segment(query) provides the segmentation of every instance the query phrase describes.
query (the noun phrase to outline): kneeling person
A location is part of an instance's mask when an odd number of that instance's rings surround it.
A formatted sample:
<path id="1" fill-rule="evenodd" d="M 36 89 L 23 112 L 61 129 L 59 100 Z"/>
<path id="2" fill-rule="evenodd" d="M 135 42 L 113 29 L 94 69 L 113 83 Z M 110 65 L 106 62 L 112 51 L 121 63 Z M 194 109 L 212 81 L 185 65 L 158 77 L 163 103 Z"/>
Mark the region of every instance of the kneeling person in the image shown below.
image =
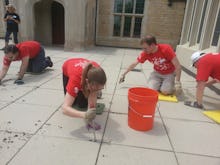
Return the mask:
<path id="1" fill-rule="evenodd" d="M 16 84 L 20 84 L 24 82 L 22 80 L 26 71 L 34 73 L 38 73 L 42 72 L 45 68 L 54 66 L 53 65 L 53 64 L 50 58 L 51 57 L 45 57 L 45 52 L 43 47 L 41 47 L 40 43 L 39 43 L 35 41 L 25 41 L 27 42 L 22 42 L 16 45 L 8 45 L 5 49 L 4 51 L 5 55 L 3 61 L 3 65 L 0 76 L 0 81 L 4 78 L 8 71 L 10 65 L 12 61 L 19 61 L 20 59 L 21 63 L 20 70 L 18 74 L 18 77 L 15 82 Z"/>
<path id="2" fill-rule="evenodd" d="M 96 115 L 96 111 L 97 95 L 99 91 L 103 89 L 106 82 L 106 75 L 104 71 L 96 62 L 81 58 L 73 58 L 75 59 L 70 59 L 66 61 L 63 65 L 63 85 L 65 97 L 64 102 L 62 106 L 63 113 L 68 116 L 73 117 L 84 118 L 87 124 L 88 128 L 93 127 L 91 128 L 98 129 L 101 127 L 99 125 L 95 123 L 95 127 L 92 123 L 92 122 Z M 87 108 L 89 109 L 85 112 L 79 111 L 71 106 L 76 105 L 81 108 Z"/>

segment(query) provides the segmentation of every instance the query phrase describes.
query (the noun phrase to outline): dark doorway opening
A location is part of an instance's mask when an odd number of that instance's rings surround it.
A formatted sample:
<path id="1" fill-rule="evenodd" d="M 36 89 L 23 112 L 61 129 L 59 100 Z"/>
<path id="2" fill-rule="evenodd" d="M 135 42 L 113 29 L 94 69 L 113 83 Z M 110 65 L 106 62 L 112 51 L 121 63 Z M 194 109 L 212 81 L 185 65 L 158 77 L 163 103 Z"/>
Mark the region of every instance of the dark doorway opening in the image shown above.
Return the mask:
<path id="1" fill-rule="evenodd" d="M 64 7 L 59 3 L 54 1 L 53 3 L 52 1 L 51 8 L 52 24 L 52 44 L 64 45 L 65 39 L 65 23 L 64 18 L 65 20 L 64 15 Z"/>

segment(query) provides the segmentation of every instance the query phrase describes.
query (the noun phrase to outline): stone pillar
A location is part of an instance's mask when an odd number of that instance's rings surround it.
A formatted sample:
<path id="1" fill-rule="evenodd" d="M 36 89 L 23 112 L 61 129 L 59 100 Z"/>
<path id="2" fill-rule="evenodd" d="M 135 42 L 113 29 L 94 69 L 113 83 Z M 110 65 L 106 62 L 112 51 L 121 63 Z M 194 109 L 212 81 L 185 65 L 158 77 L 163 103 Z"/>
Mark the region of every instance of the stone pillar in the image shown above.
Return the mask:
<path id="1" fill-rule="evenodd" d="M 0 1 L 0 37 L 3 38 L 4 38 L 5 32 L 5 23 L 3 19 L 5 12 L 5 5 L 3 1 Z"/>
<path id="2" fill-rule="evenodd" d="M 85 12 L 86 0 L 72 0 L 66 2 L 65 17 L 65 46 L 64 44 L 65 50 L 79 51 L 84 50 L 85 46 Z"/>
<path id="3" fill-rule="evenodd" d="M 201 21 L 200 21 L 202 17 L 203 7 L 203 6 L 205 2 L 205 0 L 198 0 L 200 1 L 196 1 L 195 6 L 196 4 L 194 12 L 193 22 L 191 26 L 191 31 L 189 41 L 189 46 L 192 46 L 196 44 L 197 43 L 197 39 L 200 25 Z"/>
<path id="4" fill-rule="evenodd" d="M 20 38 L 19 41 L 32 40 L 34 39 L 34 22 L 33 17 L 34 19 L 33 10 L 33 5 L 32 7 L 33 1 L 19 0 L 19 4 L 16 0 L 16 10 L 20 16 L 21 22 L 19 25 L 19 34 Z"/>
<path id="5" fill-rule="evenodd" d="M 202 50 L 210 47 L 212 39 L 213 30 L 215 25 L 215 21 L 217 16 L 218 11 L 220 7 L 220 1 L 218 0 L 210 0 L 209 2 L 208 0 L 207 8 L 207 12 L 206 16 L 204 20 L 204 25 L 201 37 L 200 49 Z"/>

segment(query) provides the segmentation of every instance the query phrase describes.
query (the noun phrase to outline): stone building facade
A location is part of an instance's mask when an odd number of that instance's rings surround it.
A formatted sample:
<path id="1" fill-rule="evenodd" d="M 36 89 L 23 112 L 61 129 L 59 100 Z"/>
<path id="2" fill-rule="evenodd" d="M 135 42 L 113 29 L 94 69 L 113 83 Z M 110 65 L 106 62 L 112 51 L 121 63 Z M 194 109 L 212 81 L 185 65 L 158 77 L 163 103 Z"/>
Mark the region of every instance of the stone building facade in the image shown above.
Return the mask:
<path id="1" fill-rule="evenodd" d="M 139 47 L 140 38 L 148 34 L 152 34 L 156 36 L 159 42 L 164 43 L 169 43 L 174 47 L 179 43 L 184 15 L 185 5 L 185 0 L 172 0 L 172 5 L 168 5 L 170 0 L 18 0 L 10 0 L 16 7 L 17 11 L 21 18 L 20 31 L 19 36 L 21 41 L 26 40 L 36 40 L 46 45 L 64 45 L 65 49 L 76 51 L 95 45 L 127 47 L 135 48 Z M 1 21 L 0 26 L 3 30 L 5 25 Z M 3 10 L 2 3 L 0 9 L 1 13 L 0 16 L 2 16 Z"/>
<path id="2" fill-rule="evenodd" d="M 191 63 L 190 58 L 193 52 L 197 51 L 206 52 L 220 52 L 220 1 L 218 0 L 187 0 L 186 10 L 185 13 L 182 31 L 180 43 L 177 47 L 177 51 L 178 59 L 179 57 L 181 63 L 185 68 L 189 68 L 190 64 Z"/>

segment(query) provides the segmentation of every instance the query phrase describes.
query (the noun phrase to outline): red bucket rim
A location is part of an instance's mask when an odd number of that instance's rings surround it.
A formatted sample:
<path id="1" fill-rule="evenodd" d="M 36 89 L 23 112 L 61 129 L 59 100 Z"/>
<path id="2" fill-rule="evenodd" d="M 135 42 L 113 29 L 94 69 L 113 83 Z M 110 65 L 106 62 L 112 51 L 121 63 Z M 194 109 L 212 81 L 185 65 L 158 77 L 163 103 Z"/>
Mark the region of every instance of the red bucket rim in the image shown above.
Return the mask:
<path id="1" fill-rule="evenodd" d="M 159 93 L 158 91 L 148 88 L 144 87 L 132 87 L 134 88 L 130 88 L 128 92 L 129 93 L 135 96 L 142 97 L 155 97 L 153 96 L 158 97 Z M 152 92 L 153 93 L 155 94 L 148 96 L 144 96 L 138 95 L 132 92 L 132 90 L 136 90 L 134 89 L 142 89 L 146 90 L 147 88 L 147 90 Z"/>

